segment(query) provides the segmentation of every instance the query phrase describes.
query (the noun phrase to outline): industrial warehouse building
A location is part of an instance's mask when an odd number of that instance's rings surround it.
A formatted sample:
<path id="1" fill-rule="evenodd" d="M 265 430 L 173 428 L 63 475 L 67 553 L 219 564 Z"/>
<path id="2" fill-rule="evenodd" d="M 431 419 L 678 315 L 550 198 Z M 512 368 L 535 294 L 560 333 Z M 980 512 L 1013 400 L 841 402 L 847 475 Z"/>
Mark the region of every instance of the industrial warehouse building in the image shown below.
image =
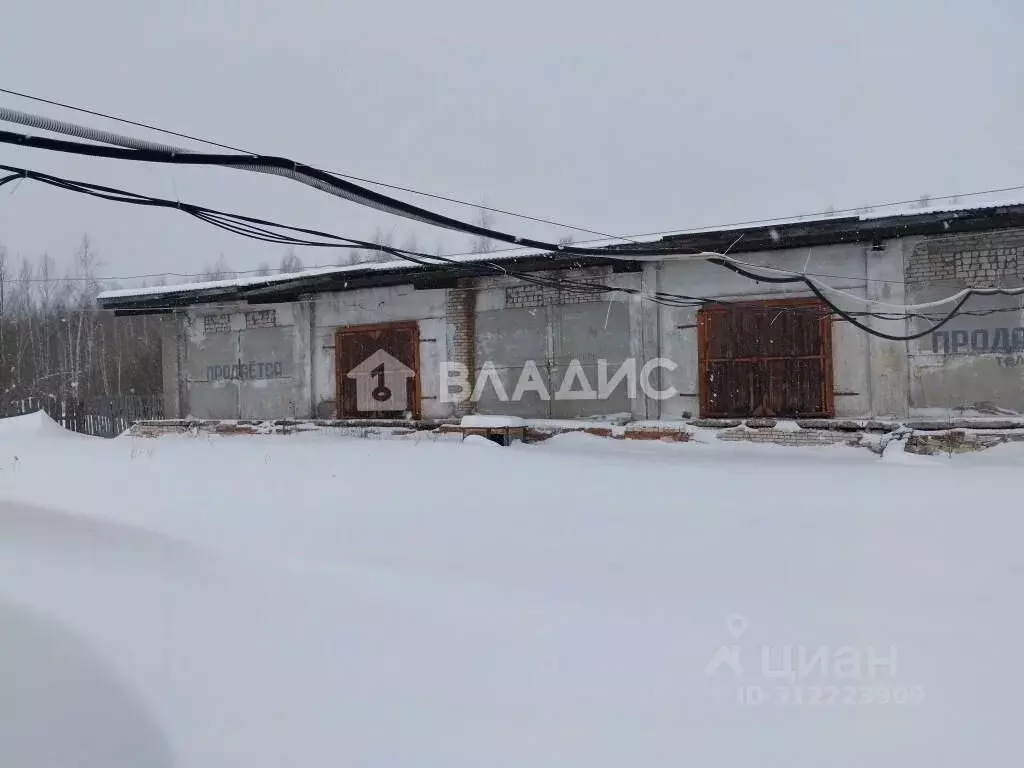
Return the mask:
<path id="1" fill-rule="evenodd" d="M 229 419 L 305 418 L 442 420 L 477 412 L 553 420 L 625 415 L 643 420 L 760 416 L 793 417 L 907 418 L 974 409 L 991 412 L 1024 412 L 1024 323 L 1019 295 L 975 296 L 950 323 L 907 342 L 873 336 L 834 314 L 802 284 L 761 282 L 699 259 L 579 257 L 519 250 L 499 252 L 428 266 L 399 261 L 310 270 L 299 274 L 105 292 L 100 306 L 122 313 L 165 314 L 162 360 L 166 416 Z M 1021 287 L 1024 274 L 1024 208 L 1024 204 L 827 218 L 740 229 L 662 236 L 643 245 L 679 252 L 726 251 L 739 262 L 809 275 L 830 288 L 828 298 L 852 313 L 893 313 L 884 316 L 852 315 L 875 331 L 898 337 L 925 332 L 952 304 L 903 312 L 902 305 L 928 303 L 970 287 Z M 717 305 L 660 304 L 647 298 L 657 293 L 718 299 Z M 565 280 L 631 289 L 635 293 L 580 292 Z M 496 274 L 484 264 L 499 264 L 508 273 Z M 859 298 L 891 305 L 867 307 Z"/>

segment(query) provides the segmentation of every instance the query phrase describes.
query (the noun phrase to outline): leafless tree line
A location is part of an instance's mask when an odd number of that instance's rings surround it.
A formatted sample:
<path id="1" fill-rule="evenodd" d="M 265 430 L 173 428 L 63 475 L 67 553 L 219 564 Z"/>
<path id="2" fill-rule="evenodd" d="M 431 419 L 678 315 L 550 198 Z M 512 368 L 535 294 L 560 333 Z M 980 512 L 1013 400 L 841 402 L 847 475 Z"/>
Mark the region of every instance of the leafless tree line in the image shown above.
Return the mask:
<path id="1" fill-rule="evenodd" d="M 84 236 L 67 269 L 61 270 L 52 256 L 12 258 L 0 243 L 0 416 L 27 402 L 89 403 L 95 399 L 132 395 L 155 397 L 161 395 L 161 316 L 118 317 L 97 307 L 96 298 L 101 290 L 120 287 L 100 277 L 98 255 Z M 386 250 L 333 250 L 333 260 L 340 265 L 395 259 Z M 275 269 L 267 262 L 245 276 L 300 272 L 304 269 L 303 259 L 292 249 L 287 250 Z M 223 256 L 192 279 L 199 281 L 233 278 L 244 273 L 234 272 Z M 377 229 L 372 241 L 385 248 L 396 245 L 393 233 Z M 476 237 L 469 245 L 477 251 L 492 251 L 494 242 Z M 419 250 L 415 235 L 410 233 L 398 247 L 413 251 Z M 489 227 L 491 223 L 488 213 L 481 209 L 477 223 Z M 443 256 L 440 244 L 432 250 Z M 150 284 L 165 284 L 163 277 Z"/>
<path id="2" fill-rule="evenodd" d="M 28 399 L 37 402 L 87 402 L 95 398 L 134 394 L 142 396 L 161 394 L 160 317 L 119 317 L 97 309 L 95 298 L 103 288 L 97 276 L 98 259 L 87 238 L 83 238 L 70 267 L 62 273 L 50 255 L 14 260 L 0 244 L 0 410 L 6 413 Z"/>
<path id="3" fill-rule="evenodd" d="M 330 251 L 334 265 L 346 266 L 364 263 L 380 263 L 394 261 L 399 258 L 387 249 L 397 248 L 411 252 L 429 252 L 437 256 L 446 256 L 446 251 L 439 241 L 430 249 L 422 249 L 414 231 L 410 232 L 402 239 L 397 238 L 394 231 L 377 227 L 370 241 L 381 249 L 339 249 Z M 195 282 L 302 272 L 306 267 L 303 260 L 293 248 L 288 248 L 275 269 L 269 262 L 262 262 L 256 269 L 242 272 L 233 270 L 222 254 L 214 264 L 206 266 L 204 271 L 193 278 Z M 486 253 L 493 252 L 499 243 L 488 238 L 476 236 L 469 239 L 467 244 L 471 252 Z M 494 217 L 486 208 L 481 206 L 473 222 L 479 226 L 489 228 L 495 225 Z M 572 244 L 572 237 L 560 239 L 562 244 Z"/>

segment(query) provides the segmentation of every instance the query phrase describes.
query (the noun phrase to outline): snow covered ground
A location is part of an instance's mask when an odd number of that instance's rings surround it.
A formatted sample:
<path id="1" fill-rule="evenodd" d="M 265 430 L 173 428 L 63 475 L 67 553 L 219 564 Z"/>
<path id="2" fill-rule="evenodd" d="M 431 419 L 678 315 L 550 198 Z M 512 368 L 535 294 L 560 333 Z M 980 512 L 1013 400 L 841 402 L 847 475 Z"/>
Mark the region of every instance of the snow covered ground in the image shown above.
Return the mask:
<path id="1" fill-rule="evenodd" d="M 98 440 L 78 437 L 34 416 L 0 423 L 0 766 L 24 768 L 367 766 L 587 766 L 1007 766 L 1019 764 L 1023 574 L 1020 481 L 1024 452 L 1011 445 L 973 456 L 925 458 L 841 448 L 628 443 L 570 434 L 536 446 L 497 447 L 493 443 L 362 440 L 323 436 Z"/>

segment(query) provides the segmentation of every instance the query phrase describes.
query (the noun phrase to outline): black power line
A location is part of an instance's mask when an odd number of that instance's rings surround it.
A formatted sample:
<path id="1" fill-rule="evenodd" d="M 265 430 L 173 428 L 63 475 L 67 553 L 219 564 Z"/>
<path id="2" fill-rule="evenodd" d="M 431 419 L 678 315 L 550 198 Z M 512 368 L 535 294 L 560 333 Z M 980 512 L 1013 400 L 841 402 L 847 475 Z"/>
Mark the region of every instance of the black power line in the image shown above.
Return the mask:
<path id="1" fill-rule="evenodd" d="M 180 152 L 153 148 L 132 149 L 99 145 L 0 131 L 0 143 L 84 156 L 174 165 L 223 167 L 250 170 L 284 176 L 363 205 L 389 213 L 468 234 L 550 252 L 607 258 L 618 256 L 662 256 L 668 253 L 692 253 L 694 249 L 628 247 L 586 248 L 523 237 L 458 220 L 374 191 L 324 171 L 281 157 Z"/>
<path id="2" fill-rule="evenodd" d="M 111 201 L 143 206 L 178 210 L 209 224 L 252 239 L 281 244 L 327 248 L 348 247 L 354 249 L 383 252 L 400 259 L 424 266 L 453 266 L 469 275 L 505 275 L 530 283 L 573 292 L 599 294 L 611 292 L 626 293 L 641 293 L 635 289 L 564 278 L 551 279 L 519 271 L 492 261 L 482 260 L 468 262 L 410 250 L 391 247 L 321 231 L 277 223 L 268 220 L 221 211 L 180 201 L 167 200 L 111 187 L 67 179 L 23 168 L 0 165 L 0 170 L 10 174 L 0 180 L 0 186 L 21 179 L 29 179 L 51 186 Z M 673 306 L 694 306 L 704 302 L 702 298 L 663 293 L 651 296 L 652 301 Z M 308 279 L 308 275 L 300 273 L 292 278 L 297 281 Z M 562 259 L 558 262 L 567 267 L 572 266 L 570 260 Z"/>
<path id="3" fill-rule="evenodd" d="M 472 203 L 448 196 L 384 182 L 333 170 L 334 175 L 348 179 L 472 208 L 590 234 L 610 239 L 630 239 L 626 237 L 619 237 L 598 231 L 542 217 L 537 217 L 487 205 Z M 10 95 L 99 117 L 223 149 L 233 152 L 258 156 L 258 153 L 210 140 L 122 117 L 47 99 L 0 87 L 0 92 Z"/>
<path id="4" fill-rule="evenodd" d="M 760 275 L 745 268 L 728 259 L 720 258 L 709 258 L 709 262 L 728 269 L 752 280 L 776 284 L 803 284 L 817 298 L 832 309 L 835 314 L 860 330 L 882 339 L 893 341 L 908 341 L 921 338 L 935 332 L 961 314 L 961 309 L 972 296 L 1015 295 L 1024 294 L 1024 288 L 989 288 L 971 289 L 964 291 L 950 312 L 943 316 L 932 326 L 918 332 L 904 335 L 890 334 L 873 328 L 856 319 L 855 314 L 841 308 L 827 298 L 815 282 L 803 275 L 779 277 Z"/>
<path id="5" fill-rule="evenodd" d="M 335 176 L 424 197 L 594 235 L 607 239 L 624 240 L 629 241 L 635 238 L 771 224 L 788 221 L 859 212 L 868 209 L 887 208 L 918 203 L 919 199 L 909 199 L 774 217 L 730 222 L 721 224 L 701 226 L 683 230 L 667 230 L 627 235 L 614 235 L 541 217 L 537 217 L 508 210 L 462 200 L 456 198 L 337 171 L 331 171 Z M 120 116 L 45 98 L 5 88 L 0 88 L 1 93 L 153 131 L 234 152 L 258 157 L 259 153 L 196 136 Z M 930 200 L 949 200 L 1024 190 L 1024 185 L 1009 186 L 933 197 Z"/>
<path id="6" fill-rule="evenodd" d="M 404 249 L 394 248 L 317 230 L 307 229 L 177 201 L 163 199 L 105 186 L 71 180 L 22 168 L 0 165 L 0 170 L 10 174 L 0 179 L 0 187 L 19 179 L 28 179 L 66 190 L 121 203 L 179 210 L 209 224 L 246 237 L 270 242 L 315 247 L 346 247 L 384 252 L 403 260 L 427 267 L 454 266 L 472 275 L 503 275 L 533 284 L 565 291 L 598 296 L 609 293 L 639 296 L 659 304 L 679 308 L 697 308 L 707 306 L 737 304 L 733 301 L 663 292 L 645 294 L 639 289 L 564 278 L 547 278 L 509 268 L 493 261 L 468 262 Z M 887 340 L 902 341 L 920 338 L 936 331 L 958 315 L 983 312 L 964 312 L 963 307 L 973 295 L 1016 295 L 1024 293 L 1024 289 L 972 289 L 964 292 L 950 313 L 937 317 L 934 324 L 922 331 L 907 335 L 893 335 L 874 329 L 857 319 L 869 317 L 884 320 L 933 319 L 923 313 L 851 312 L 838 307 L 813 282 L 803 275 L 779 276 L 759 274 L 725 257 L 714 257 L 707 260 L 755 281 L 777 284 L 804 284 L 830 311 L 823 311 L 817 308 L 789 308 L 785 311 L 808 311 L 822 317 L 833 314 L 867 333 Z M 267 282 L 301 282 L 310 276 L 299 273 L 291 278 L 267 278 Z M 764 308 L 765 312 L 778 312 L 778 308 Z M 569 260 L 563 260 L 565 267 L 573 266 Z"/>

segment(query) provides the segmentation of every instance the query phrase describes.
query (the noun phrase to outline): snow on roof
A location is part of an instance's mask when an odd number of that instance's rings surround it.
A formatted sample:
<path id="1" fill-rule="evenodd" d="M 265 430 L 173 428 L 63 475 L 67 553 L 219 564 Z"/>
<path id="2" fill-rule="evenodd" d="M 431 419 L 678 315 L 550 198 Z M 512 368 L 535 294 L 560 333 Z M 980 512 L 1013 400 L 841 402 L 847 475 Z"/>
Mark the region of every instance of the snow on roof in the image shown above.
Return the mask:
<path id="1" fill-rule="evenodd" d="M 927 214 L 962 212 L 1007 207 L 1024 206 L 1024 198 L 1019 198 L 1000 199 L 967 203 L 958 203 L 946 202 L 924 205 L 918 204 L 904 205 L 896 207 L 882 207 L 860 214 L 859 218 L 864 221 L 882 218 L 909 216 Z"/>
<path id="2" fill-rule="evenodd" d="M 813 214 L 795 217 L 754 220 L 728 225 L 707 226 L 667 232 L 575 243 L 590 248 L 599 248 L 642 243 L 646 244 L 658 242 L 664 239 L 689 235 L 707 234 L 800 224 L 810 224 L 840 219 L 855 218 L 863 222 L 889 218 L 960 212 L 1019 206 L 1024 207 L 1024 198 L 1016 198 L 962 203 L 939 202 L 933 205 L 923 205 L 919 203 L 879 206 L 856 210 L 838 211 L 831 215 Z M 110 290 L 99 293 L 99 301 L 106 300 L 187 293 L 238 287 L 261 286 L 320 276 L 337 275 L 349 273 L 390 272 L 416 268 L 420 265 L 408 260 L 398 259 L 384 262 L 365 262 L 348 265 L 310 268 L 301 272 L 256 276 L 159 286 Z M 432 266 L 442 266 L 450 262 L 471 264 L 510 260 L 547 254 L 552 251 L 527 248 L 505 248 L 485 253 L 469 253 L 443 257 L 444 261 L 433 262 Z"/>
<path id="3" fill-rule="evenodd" d="M 417 266 L 413 261 L 397 259 L 385 262 L 365 262 L 348 265 L 310 268 L 299 272 L 185 283 L 173 285 L 120 289 L 104 291 L 98 295 L 99 300 L 130 297 L 210 290 L 225 288 L 265 285 L 311 277 L 349 273 L 384 272 L 401 270 Z M 465 254 L 458 256 L 445 257 L 446 260 L 462 263 L 468 263 L 506 260 L 512 258 L 543 253 L 542 251 L 529 251 L 525 248 L 506 251 L 481 254 Z M 445 262 L 437 261 L 437 265 L 442 266 Z"/>
<path id="4" fill-rule="evenodd" d="M 918 202 L 893 204 L 853 209 L 841 209 L 828 214 L 822 212 L 791 217 L 782 217 L 753 220 L 725 225 L 712 225 L 662 233 L 659 237 L 671 237 L 695 234 L 737 231 L 763 227 L 767 228 L 798 224 L 809 224 L 847 218 L 855 218 L 861 221 L 869 221 L 894 217 L 906 217 L 942 213 L 949 213 L 1018 206 L 1024 206 L 1024 197 L 1012 199 L 989 200 L 970 203 L 939 203 L 924 205 Z"/>
<path id="5" fill-rule="evenodd" d="M 417 268 L 418 264 L 403 258 L 384 262 L 365 262 L 348 265 L 310 268 L 300 272 L 186 283 L 172 285 L 110 290 L 99 293 L 98 300 L 105 300 L 201 291 L 238 287 L 260 286 L 306 278 L 350 273 L 387 272 Z M 470 264 L 509 260 L 547 254 L 552 251 L 527 248 L 508 248 L 484 253 L 471 253 L 442 257 L 443 261 L 431 262 L 432 266 L 443 266 L 451 262 Z M 598 248 L 619 245 L 656 242 L 661 239 L 661 234 L 625 239 L 615 239 L 587 242 L 585 247 Z"/>

